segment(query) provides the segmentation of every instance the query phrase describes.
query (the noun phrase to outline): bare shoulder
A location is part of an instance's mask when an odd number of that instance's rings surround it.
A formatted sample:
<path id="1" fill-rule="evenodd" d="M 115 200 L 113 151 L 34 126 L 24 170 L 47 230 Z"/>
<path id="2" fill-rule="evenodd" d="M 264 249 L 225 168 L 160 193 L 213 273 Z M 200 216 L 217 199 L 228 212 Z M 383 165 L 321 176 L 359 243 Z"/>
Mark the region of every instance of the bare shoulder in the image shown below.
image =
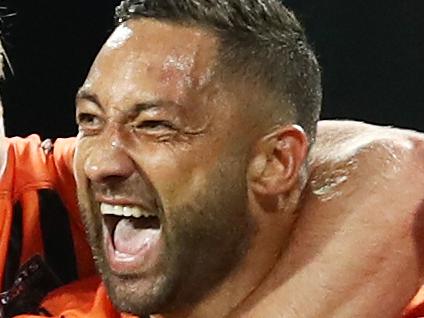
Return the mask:
<path id="1" fill-rule="evenodd" d="M 349 260 L 350 264 L 357 264 L 359 269 L 365 265 L 367 269 L 373 268 L 380 274 L 384 274 L 387 283 L 397 284 L 395 277 L 404 277 L 404 287 L 398 289 L 404 292 L 403 297 L 412 296 L 424 273 L 424 193 L 424 134 L 408 130 L 378 126 L 352 121 L 324 121 L 319 124 L 316 146 L 312 151 L 310 156 L 311 170 L 302 208 L 299 232 L 332 235 L 331 241 L 338 242 L 344 247 L 335 253 L 348 250 L 347 246 L 351 245 L 350 253 L 355 256 L 355 260 Z M 383 262 L 386 266 L 383 271 L 381 267 Z"/>
<path id="2" fill-rule="evenodd" d="M 351 179 L 350 185 L 357 186 L 361 183 L 379 182 L 385 182 L 386 185 L 392 181 L 400 186 L 402 181 L 407 186 L 424 186 L 424 134 L 409 130 L 372 125 L 360 122 L 348 121 L 323 121 L 319 123 L 316 144 L 311 153 L 310 159 L 311 173 L 311 182 L 313 187 L 322 189 L 337 185 Z"/>
<path id="3" fill-rule="evenodd" d="M 417 292 L 424 276 L 424 221 L 424 136 L 416 132 L 349 121 L 326 121 L 319 124 L 317 142 L 310 155 L 310 176 L 298 213 L 298 218 L 289 243 L 273 273 L 258 292 L 255 306 L 246 317 L 400 317 L 403 310 Z"/>
<path id="4" fill-rule="evenodd" d="M 373 125 L 361 122 L 351 121 L 329 120 L 319 122 L 317 134 L 316 146 L 313 152 L 313 156 L 315 160 L 342 160 L 359 154 L 365 151 L 370 153 L 373 156 L 377 154 L 383 156 L 387 155 L 391 156 L 398 155 L 411 155 L 422 156 L 424 149 L 424 134 L 415 131 L 384 126 Z"/>
<path id="5" fill-rule="evenodd" d="M 414 296 L 421 285 L 424 265 L 424 230 L 423 226 L 424 174 L 424 136 L 416 132 L 349 121 L 324 121 L 319 124 L 316 144 L 310 153 L 310 176 L 298 212 L 298 218 L 289 243 L 273 273 L 257 293 L 257 302 L 246 317 L 334 317 L 338 318 L 355 317 L 400 317 L 403 310 Z"/>

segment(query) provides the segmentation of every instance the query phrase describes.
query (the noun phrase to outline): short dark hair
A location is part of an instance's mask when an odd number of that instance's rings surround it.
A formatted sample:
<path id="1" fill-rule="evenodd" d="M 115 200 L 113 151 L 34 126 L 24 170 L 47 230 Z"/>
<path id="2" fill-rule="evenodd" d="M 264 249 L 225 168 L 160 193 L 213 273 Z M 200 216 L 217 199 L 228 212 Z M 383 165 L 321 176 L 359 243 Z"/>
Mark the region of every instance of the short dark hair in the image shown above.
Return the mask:
<path id="1" fill-rule="evenodd" d="M 116 9 L 116 20 L 118 24 L 133 18 L 142 17 L 204 27 L 215 32 L 220 42 L 220 64 L 234 73 L 244 74 L 247 78 L 251 77 L 265 88 L 284 112 L 292 114 L 291 120 L 303 127 L 313 143 L 315 137 L 317 121 L 320 113 L 322 96 L 320 69 L 316 58 L 306 38 L 304 30 L 294 15 L 278 0 L 124 0 Z"/>

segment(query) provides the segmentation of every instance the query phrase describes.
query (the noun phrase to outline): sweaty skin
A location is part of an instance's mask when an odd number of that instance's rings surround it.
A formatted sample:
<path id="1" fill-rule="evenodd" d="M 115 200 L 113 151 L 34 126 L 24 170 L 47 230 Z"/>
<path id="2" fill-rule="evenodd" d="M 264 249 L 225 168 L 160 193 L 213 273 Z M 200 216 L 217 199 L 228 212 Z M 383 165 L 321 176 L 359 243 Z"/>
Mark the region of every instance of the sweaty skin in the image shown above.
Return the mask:
<path id="1" fill-rule="evenodd" d="M 253 239 L 246 255 L 215 254 L 216 258 L 228 256 L 245 259 L 236 271 L 225 282 L 213 288 L 198 307 L 170 314 L 166 313 L 160 317 L 267 317 L 304 318 L 399 317 L 422 283 L 423 230 L 422 221 L 424 190 L 424 136 L 418 133 L 351 122 L 333 122 L 319 123 L 317 142 L 310 155 L 310 177 L 300 205 L 296 212 L 297 220 L 290 233 L 291 222 L 274 216 L 282 211 L 254 210 L 250 217 L 261 231 Z M 192 48 L 174 47 L 173 54 L 165 54 L 160 60 L 159 79 L 156 83 L 143 76 L 142 86 L 135 78 L 144 71 L 133 59 L 125 59 L 127 50 L 113 59 L 112 50 L 124 49 L 133 32 L 127 32 L 122 42 L 105 48 L 103 59 L 97 61 L 78 98 L 78 113 L 81 131 L 76 166 L 83 201 L 90 200 L 90 191 L 94 190 L 106 197 L 112 195 L 115 201 L 128 199 L 128 194 L 141 195 L 145 205 L 154 205 L 160 197 L 163 213 L 193 213 L 199 209 L 170 210 L 169 206 L 183 202 L 203 198 L 206 202 L 204 208 L 214 203 L 193 190 L 204 187 L 217 191 L 212 198 L 220 199 L 219 185 L 226 195 L 230 190 L 225 184 L 244 186 L 233 172 L 247 169 L 251 193 L 275 192 L 283 187 L 267 183 L 274 174 L 268 165 L 274 158 L 264 156 L 267 143 L 256 143 L 248 164 L 239 166 L 240 152 L 230 152 L 245 147 L 239 140 L 255 140 L 258 133 L 240 113 L 231 111 L 226 103 L 234 104 L 239 99 L 231 100 L 211 78 L 211 69 L 199 61 L 200 53 L 194 57 Z M 247 215 L 241 210 L 229 220 L 227 215 L 220 214 L 221 221 L 234 226 L 229 228 L 210 217 L 219 210 L 200 210 L 210 222 L 187 215 L 184 222 L 201 221 L 218 229 L 217 236 L 232 239 L 235 244 L 241 237 L 230 233 L 237 221 L 243 224 Z M 132 114 L 125 107 L 141 101 L 163 98 L 156 92 L 166 92 L 166 98 L 173 101 L 168 111 L 151 109 L 135 122 L 143 125 L 132 125 Z M 223 178 L 213 180 L 219 184 L 204 184 L 210 176 L 207 172 L 219 156 L 217 149 L 227 151 L 222 159 L 233 159 L 232 166 L 219 165 Z M 99 246 L 94 243 L 100 267 L 106 279 L 126 280 L 130 278 L 109 271 Z M 100 229 L 93 213 L 99 213 L 98 206 L 88 207 L 82 204 L 87 222 L 91 221 L 92 241 L 102 241 L 93 232 Z M 214 101 L 219 111 L 214 113 L 207 108 L 176 108 L 189 100 L 195 100 L 193 107 L 204 104 L 201 97 Z M 138 291 L 137 282 L 129 281 L 120 286 L 110 285 L 125 296 Z M 201 264 L 213 269 L 216 263 L 206 263 L 207 257 L 219 252 L 212 247 L 197 254 L 203 257 Z M 198 270 L 191 263 L 183 270 L 182 283 L 190 283 L 190 276 Z M 211 52 L 208 42 L 185 41 Z M 289 152 L 292 139 L 286 138 L 282 148 Z M 289 132 L 301 141 L 299 130 L 290 127 Z M 144 64 L 148 72 L 157 71 L 153 64 Z M 257 177 L 257 169 L 267 172 L 266 178 Z M 179 38 L 186 36 L 191 40 L 194 34 L 181 32 Z M 302 150 L 298 151 L 297 162 L 303 162 Z M 236 199 L 233 212 L 243 204 Z M 248 227 L 235 234 L 249 234 Z M 169 214 L 166 220 L 180 222 Z M 264 227 L 273 235 L 263 235 Z M 125 186 L 119 192 L 113 185 Z M 202 136 L 215 129 L 211 137 Z M 213 272 L 205 270 L 204 279 Z M 265 211 L 270 218 L 259 217 Z M 195 238 L 205 240 L 200 232 Z M 217 239 L 213 232 L 207 239 Z M 297 165 L 294 169 L 296 176 L 300 169 Z M 131 133 L 125 129 L 129 126 L 134 129 Z M 164 42 L 174 44 L 169 37 Z M 172 245 L 177 251 L 182 245 Z M 194 92 L 185 88 L 195 86 Z M 279 227 L 281 232 L 270 231 Z M 203 146 L 193 147 L 196 142 Z"/>
<path id="2" fill-rule="evenodd" d="M 326 318 L 377 317 L 400 318 L 403 310 L 422 283 L 422 261 L 423 231 L 422 225 L 423 201 L 423 152 L 424 138 L 423 134 L 393 128 L 381 127 L 350 121 L 324 121 L 319 123 L 317 143 L 313 149 L 310 157 L 311 173 L 303 198 L 303 204 L 297 212 L 299 216 L 288 248 L 267 279 L 229 317 L 267 317 Z M 211 307 L 209 312 L 217 312 Z"/>
<path id="3" fill-rule="evenodd" d="M 243 270 L 252 275 L 243 281 L 234 275 L 224 285 L 212 292 L 199 308 L 163 317 L 266 317 L 303 318 L 400 317 L 403 309 L 422 284 L 424 177 L 424 138 L 422 134 L 397 129 L 372 126 L 361 123 L 328 121 L 319 123 L 317 142 L 310 155 L 310 177 L 300 205 L 296 213 L 298 217 L 289 240 L 260 236 L 257 248 L 251 247 L 249 252 L 253 257 L 246 257 L 238 276 L 244 278 Z M 79 166 L 79 173 L 85 172 L 92 181 L 107 178 L 126 178 L 140 171 L 151 178 L 152 186 L 135 176 L 136 182 L 123 183 L 127 188 L 120 194 L 137 193 L 137 186 L 147 190 L 156 187 L 164 199 L 175 205 L 176 199 L 189 200 L 193 198 L 192 188 L 187 185 L 205 186 L 202 172 L 217 159 L 209 156 L 217 152 L 203 147 L 204 156 L 192 150 L 193 136 L 205 134 L 214 124 L 213 115 L 204 110 L 198 113 L 197 121 L 192 111 L 179 110 L 165 114 L 176 121 L 181 120 L 182 133 L 178 135 L 162 122 L 155 126 L 150 122 L 139 135 L 157 142 L 168 141 L 177 135 L 184 141 L 174 150 L 170 144 L 168 161 L 153 152 L 154 146 L 146 142 L 139 148 L 127 144 L 136 143 L 123 128 L 126 101 L 136 92 L 140 100 L 153 100 L 161 96 L 132 85 L 131 77 L 140 70 L 124 59 L 130 65 L 121 76 L 124 80 L 121 85 L 114 83 L 117 78 L 102 77 L 102 72 L 95 66 L 80 95 L 79 112 L 89 117 L 79 119 L 81 127 L 78 160 L 91 159 Z M 161 82 L 167 89 L 171 100 L 185 104 L 184 87 L 197 86 L 197 93 L 210 84 L 211 70 L 207 67 L 196 76 L 195 56 L 175 52 L 162 59 Z M 131 29 L 125 28 L 105 48 L 114 50 L 123 47 L 133 34 Z M 2 125 L 0 129 L 0 168 L 6 164 L 6 146 Z M 106 120 L 114 128 L 99 139 L 100 120 Z M 242 126 L 247 123 L 233 120 L 241 115 L 229 112 L 229 123 Z M 214 140 L 208 139 L 204 142 L 213 149 L 225 146 Z M 177 179 L 178 184 L 162 185 L 156 174 L 167 181 Z M 224 130 L 216 139 L 228 138 L 234 131 Z M 165 163 L 172 167 L 174 163 L 179 169 L 161 170 L 159 166 Z M 253 168 L 264 167 L 264 162 L 259 155 Z M 229 183 L 230 169 L 226 168 L 222 182 Z M 146 117 L 155 118 L 163 113 L 153 110 Z M 99 105 L 99 101 L 114 96 L 118 99 Z M 191 158 L 200 171 L 193 170 L 187 158 Z M 140 149 L 151 157 L 145 158 L 135 152 Z M 107 276 L 107 265 L 100 262 L 100 268 Z M 278 251 L 270 261 L 265 257 L 273 251 Z M 228 102 L 228 98 L 211 94 L 219 100 Z M 123 293 L 135 291 L 125 284 Z M 169 192 L 176 186 L 182 187 L 179 192 Z M 109 194 L 114 190 L 94 188 Z M 109 109 L 97 109 L 101 106 L 115 105 Z M 188 150 L 185 157 L 181 155 L 181 148 Z M 193 268 L 189 266 L 184 269 L 191 275 Z M 217 229 L 229 230 L 218 223 Z M 250 291 L 247 296 L 237 290 Z M 290 222 L 277 222 L 278 227 Z M 233 138 L 240 141 L 240 132 Z M 2 108 L 0 104 L 0 119 L 2 124 Z M 113 82 L 99 84 L 100 80 Z M 79 183 L 83 185 L 88 181 L 83 179 Z M 208 44 L 194 41 L 196 45 Z M 92 95 L 93 89 L 100 95 Z M 165 85 L 173 81 L 175 85 Z M 88 220 L 94 216 L 86 215 Z"/>
<path id="4" fill-rule="evenodd" d="M 377 317 L 400 318 L 405 308 L 422 284 L 422 277 L 424 233 L 423 223 L 424 203 L 424 135 L 416 132 L 347 121 L 323 121 L 319 123 L 317 143 L 311 154 L 311 175 L 303 197 L 303 204 L 298 212 L 299 216 L 288 248 L 265 283 L 248 299 L 247 303 L 229 317 L 245 317 L 324 318 Z"/>
<path id="5" fill-rule="evenodd" d="M 125 23 L 127 37 L 117 45 L 107 45 L 101 50 L 86 81 L 77 98 L 77 119 L 80 127 L 75 164 L 79 200 L 97 264 L 114 303 L 119 309 L 137 314 L 156 313 L 161 317 L 398 317 L 419 287 L 421 274 L 421 247 L 420 212 L 424 195 L 423 138 L 418 134 L 351 123 L 322 123 L 316 147 L 311 152 L 309 184 L 300 199 L 303 182 L 301 173 L 307 150 L 307 139 L 302 130 L 288 123 L 270 127 L 265 119 L 245 106 L 254 98 L 245 87 L 224 79 L 214 68 L 217 49 L 215 36 L 201 29 L 140 19 Z M 101 216 L 112 211 L 134 211 L 147 214 L 150 219 L 142 222 L 117 216 Z"/>
<path id="6" fill-rule="evenodd" d="M 111 38 L 120 40 L 118 45 L 111 45 L 109 40 L 97 56 L 86 82 L 77 96 L 77 119 L 80 129 L 75 158 L 75 169 L 80 205 L 98 267 L 114 303 L 121 310 L 137 314 L 160 313 L 162 317 L 225 317 L 256 288 L 274 266 L 286 242 L 294 217 L 293 211 L 300 194 L 300 171 L 306 157 L 308 144 L 304 132 L 298 126 L 286 124 L 273 128 L 266 124 L 267 115 L 258 120 L 256 111 L 247 107 L 262 107 L 253 103 L 258 90 L 246 95 L 245 87 L 225 78 L 216 68 L 217 40 L 210 32 L 197 28 L 145 19 L 128 21 L 115 32 L 126 30 L 126 39 L 114 33 Z M 148 219 L 110 215 L 117 211 L 148 214 Z"/>

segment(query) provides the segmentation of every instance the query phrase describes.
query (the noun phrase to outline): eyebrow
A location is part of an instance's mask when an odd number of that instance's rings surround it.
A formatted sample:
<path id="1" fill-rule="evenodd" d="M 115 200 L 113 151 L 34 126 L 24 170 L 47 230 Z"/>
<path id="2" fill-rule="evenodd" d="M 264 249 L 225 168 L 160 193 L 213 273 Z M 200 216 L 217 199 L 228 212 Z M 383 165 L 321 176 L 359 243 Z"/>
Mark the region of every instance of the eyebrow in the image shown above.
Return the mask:
<path id="1" fill-rule="evenodd" d="M 85 89 L 81 89 L 77 92 L 76 97 L 76 101 L 81 100 L 87 100 L 91 102 L 103 110 L 103 108 L 102 104 L 101 104 L 97 94 L 91 92 Z M 78 108 L 78 103 L 76 103 L 76 108 Z"/>
<path id="2" fill-rule="evenodd" d="M 150 109 L 173 106 L 182 107 L 182 105 L 176 102 L 169 100 L 163 100 L 159 99 L 157 100 L 153 100 L 134 104 L 129 110 L 130 113 L 139 113 Z M 76 96 L 76 100 L 87 100 L 93 103 L 97 106 L 102 110 L 104 110 L 103 106 L 100 101 L 98 95 L 85 89 L 80 89 Z M 76 107 L 78 108 L 78 103 L 76 103 Z"/>

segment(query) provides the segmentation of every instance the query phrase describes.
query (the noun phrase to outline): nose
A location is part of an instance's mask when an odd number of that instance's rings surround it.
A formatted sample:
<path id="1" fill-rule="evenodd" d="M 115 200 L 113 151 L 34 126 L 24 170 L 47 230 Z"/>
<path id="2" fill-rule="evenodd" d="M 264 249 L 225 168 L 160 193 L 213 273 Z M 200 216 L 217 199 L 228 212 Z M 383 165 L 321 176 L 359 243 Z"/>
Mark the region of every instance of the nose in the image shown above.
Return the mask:
<path id="1" fill-rule="evenodd" d="M 113 141 L 106 144 L 106 145 L 95 147 L 87 158 L 84 167 L 86 175 L 92 182 L 99 183 L 104 183 L 113 180 L 120 180 L 129 178 L 134 173 L 136 169 L 134 162 L 125 150 L 125 148 L 117 142 Z"/>

